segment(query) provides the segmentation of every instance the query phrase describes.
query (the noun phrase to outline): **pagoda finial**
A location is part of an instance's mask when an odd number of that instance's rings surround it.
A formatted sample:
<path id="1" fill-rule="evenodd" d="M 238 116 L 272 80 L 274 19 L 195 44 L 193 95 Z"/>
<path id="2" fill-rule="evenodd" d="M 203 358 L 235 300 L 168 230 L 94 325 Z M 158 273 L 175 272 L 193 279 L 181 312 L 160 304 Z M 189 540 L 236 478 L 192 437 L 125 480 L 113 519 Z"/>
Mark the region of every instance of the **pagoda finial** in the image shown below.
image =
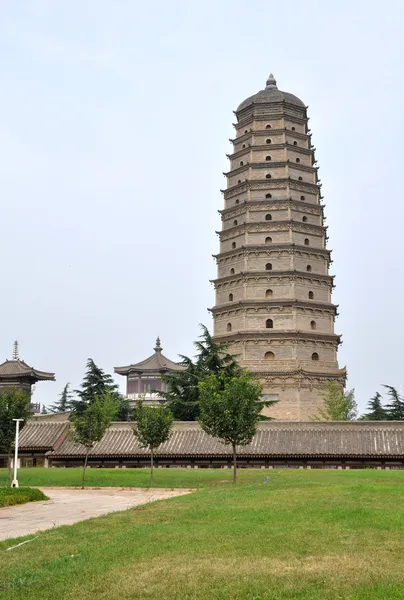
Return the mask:
<path id="1" fill-rule="evenodd" d="M 158 336 L 156 340 L 156 345 L 154 349 L 156 353 L 162 351 L 161 344 L 159 336 Z"/>
<path id="2" fill-rule="evenodd" d="M 277 89 L 277 83 L 275 79 L 273 74 L 271 73 L 268 78 L 266 82 L 266 89 Z"/>
<path id="3" fill-rule="evenodd" d="M 19 360 L 19 349 L 18 342 L 19 341 L 15 340 L 13 346 L 13 351 L 12 356 L 13 360 Z"/>

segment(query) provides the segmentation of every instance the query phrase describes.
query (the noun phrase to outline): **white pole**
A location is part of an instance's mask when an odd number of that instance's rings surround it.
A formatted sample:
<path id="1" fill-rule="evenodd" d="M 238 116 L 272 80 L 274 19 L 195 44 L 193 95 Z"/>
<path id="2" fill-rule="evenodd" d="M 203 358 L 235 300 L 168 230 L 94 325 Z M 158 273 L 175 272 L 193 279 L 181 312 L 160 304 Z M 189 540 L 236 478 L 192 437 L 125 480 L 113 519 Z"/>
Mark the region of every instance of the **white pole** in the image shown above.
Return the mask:
<path id="1" fill-rule="evenodd" d="M 17 476 L 18 451 L 19 435 L 19 424 L 24 420 L 22 419 L 13 419 L 16 423 L 15 449 L 14 460 L 14 475 L 11 487 L 16 488 L 20 487 L 19 486 Z"/>

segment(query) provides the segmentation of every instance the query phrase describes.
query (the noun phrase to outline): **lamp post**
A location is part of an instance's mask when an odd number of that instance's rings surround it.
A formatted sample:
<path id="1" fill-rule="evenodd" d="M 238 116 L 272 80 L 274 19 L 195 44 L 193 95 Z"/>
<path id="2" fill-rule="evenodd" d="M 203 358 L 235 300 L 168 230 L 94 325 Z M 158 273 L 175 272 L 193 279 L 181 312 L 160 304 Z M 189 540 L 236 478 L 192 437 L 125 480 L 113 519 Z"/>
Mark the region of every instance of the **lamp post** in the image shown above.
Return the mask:
<path id="1" fill-rule="evenodd" d="M 19 486 L 17 476 L 17 468 L 18 454 L 19 432 L 19 428 L 20 422 L 24 421 L 24 419 L 13 419 L 16 423 L 15 449 L 14 460 L 14 474 L 13 479 L 11 485 L 11 487 L 16 488 L 20 487 Z"/>

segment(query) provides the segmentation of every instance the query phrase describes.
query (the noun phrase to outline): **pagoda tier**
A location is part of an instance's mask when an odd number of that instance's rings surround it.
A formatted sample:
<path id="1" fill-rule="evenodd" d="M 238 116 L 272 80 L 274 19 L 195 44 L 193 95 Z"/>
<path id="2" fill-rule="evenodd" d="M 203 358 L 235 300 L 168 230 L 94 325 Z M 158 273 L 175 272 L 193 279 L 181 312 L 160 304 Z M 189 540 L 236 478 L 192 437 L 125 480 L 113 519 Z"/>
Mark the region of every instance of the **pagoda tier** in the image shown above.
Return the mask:
<path id="1" fill-rule="evenodd" d="M 15 340 L 13 348 L 13 356 L 11 360 L 7 360 L 0 365 L 0 388 L 17 387 L 23 390 L 31 396 L 31 387 L 39 381 L 55 381 L 55 374 L 50 372 L 46 372 L 35 369 L 19 358 L 19 349 L 18 342 Z"/>
<path id="2" fill-rule="evenodd" d="M 177 371 L 182 371 L 184 367 L 172 361 L 163 354 L 159 336 L 156 341 L 153 354 L 144 360 L 140 362 L 121 367 L 115 367 L 113 372 L 127 377 L 127 397 L 130 401 L 135 402 L 141 399 L 147 404 L 153 404 L 156 402 L 163 402 L 163 398 L 160 392 L 164 392 L 168 389 L 163 379 L 163 375 Z"/>
<path id="3" fill-rule="evenodd" d="M 341 340 L 333 331 L 337 308 L 331 301 L 333 278 L 329 273 L 332 252 L 327 248 L 327 228 L 324 223 L 321 187 L 304 103 L 295 96 L 278 90 L 272 75 L 265 89 L 244 101 L 236 111 L 236 137 L 231 140 L 233 152 L 229 154 L 230 168 L 226 173 L 227 187 L 223 192 L 225 206 L 220 212 L 223 228 L 217 233 L 220 241 L 220 251 L 215 257 L 217 264 L 217 277 L 213 282 L 216 294 L 216 304 L 211 310 L 214 321 L 214 335 L 217 341 L 226 342 L 241 364 L 255 373 L 264 386 L 264 396 L 278 401 L 273 408 L 266 410 L 274 418 L 297 420 L 309 419 L 321 405 L 324 385 L 327 380 L 335 380 L 343 387 L 347 371 L 338 367 L 337 350 Z"/>

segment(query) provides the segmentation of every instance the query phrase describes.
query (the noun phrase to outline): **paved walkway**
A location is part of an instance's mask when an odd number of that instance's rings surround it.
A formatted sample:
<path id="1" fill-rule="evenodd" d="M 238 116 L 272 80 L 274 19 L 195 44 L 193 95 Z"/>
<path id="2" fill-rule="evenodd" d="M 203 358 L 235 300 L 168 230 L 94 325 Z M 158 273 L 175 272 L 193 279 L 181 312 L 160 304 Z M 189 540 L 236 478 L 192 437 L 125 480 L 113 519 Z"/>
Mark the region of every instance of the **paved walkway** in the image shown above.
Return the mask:
<path id="1" fill-rule="evenodd" d="M 49 501 L 32 502 L 19 506 L 0 508 L 0 540 L 28 535 L 54 527 L 64 525 L 70 525 L 80 521 L 154 501 L 182 495 L 189 493 L 193 490 L 185 489 L 168 490 L 159 488 L 147 490 L 142 489 L 108 488 L 87 489 L 83 490 L 72 488 L 52 488 L 40 487 L 45 495 L 49 497 Z"/>

